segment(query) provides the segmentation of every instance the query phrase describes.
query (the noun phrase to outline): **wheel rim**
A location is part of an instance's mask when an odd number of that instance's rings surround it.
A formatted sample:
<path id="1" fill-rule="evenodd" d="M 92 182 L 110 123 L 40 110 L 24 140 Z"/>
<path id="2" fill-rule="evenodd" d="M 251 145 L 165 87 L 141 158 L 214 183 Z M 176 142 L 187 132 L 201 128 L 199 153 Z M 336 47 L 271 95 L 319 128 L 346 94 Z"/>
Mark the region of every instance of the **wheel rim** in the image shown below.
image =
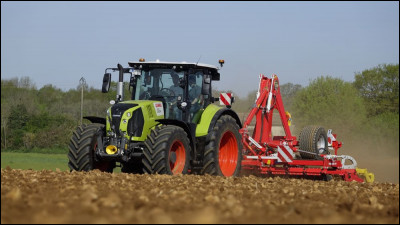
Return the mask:
<path id="1" fill-rule="evenodd" d="M 172 145 L 170 149 L 169 156 L 169 163 L 172 174 L 181 174 L 183 171 L 185 166 L 186 158 L 186 154 L 184 146 L 182 142 L 178 140 L 176 140 Z"/>
<path id="2" fill-rule="evenodd" d="M 316 144 L 317 146 L 318 154 L 324 154 L 325 152 L 325 148 L 326 144 L 325 140 L 323 136 L 320 136 L 320 137 Z"/>
<path id="3" fill-rule="evenodd" d="M 219 164 L 221 171 L 223 175 L 228 177 L 233 175 L 236 169 L 237 165 L 238 152 L 238 148 L 237 141 L 235 135 L 230 131 L 226 131 L 228 132 L 225 132 L 221 139 L 220 145 L 219 148 Z"/>

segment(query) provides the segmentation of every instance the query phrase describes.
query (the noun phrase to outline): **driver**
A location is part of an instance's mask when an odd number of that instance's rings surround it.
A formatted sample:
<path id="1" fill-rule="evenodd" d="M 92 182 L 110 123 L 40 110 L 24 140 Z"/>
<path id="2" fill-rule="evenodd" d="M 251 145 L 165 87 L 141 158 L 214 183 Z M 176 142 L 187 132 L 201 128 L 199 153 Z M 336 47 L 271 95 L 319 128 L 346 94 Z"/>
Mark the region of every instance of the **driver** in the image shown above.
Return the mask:
<path id="1" fill-rule="evenodd" d="M 171 107 L 173 107 L 174 114 L 176 119 L 181 119 L 181 116 L 182 112 L 176 105 L 178 97 L 179 95 L 182 99 L 183 94 L 183 90 L 179 85 L 179 78 L 178 74 L 174 73 L 172 73 L 171 76 L 173 81 L 173 85 L 169 88 L 173 94 L 174 95 L 174 99 L 171 103 Z"/>
<path id="2" fill-rule="evenodd" d="M 191 103 L 191 105 L 190 112 L 193 113 L 197 112 L 200 108 L 201 103 L 202 105 L 202 100 L 201 89 L 196 83 L 196 75 L 192 74 L 190 76 L 189 74 L 189 79 L 188 81 L 190 89 L 189 92 L 189 99 Z"/>
<path id="3" fill-rule="evenodd" d="M 183 90 L 179 85 L 179 78 L 178 74 L 175 73 L 171 74 L 171 75 L 173 82 L 173 84 L 169 89 L 174 93 L 175 97 L 181 96 L 181 98 L 183 94 Z"/>

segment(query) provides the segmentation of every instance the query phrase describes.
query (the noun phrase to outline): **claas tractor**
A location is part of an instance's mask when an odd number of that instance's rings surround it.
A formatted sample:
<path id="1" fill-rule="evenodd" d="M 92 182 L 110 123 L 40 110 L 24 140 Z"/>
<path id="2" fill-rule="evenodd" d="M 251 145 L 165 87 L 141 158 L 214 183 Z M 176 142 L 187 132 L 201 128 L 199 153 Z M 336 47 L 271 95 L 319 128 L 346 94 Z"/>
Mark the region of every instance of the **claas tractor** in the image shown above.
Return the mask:
<path id="1" fill-rule="evenodd" d="M 229 107 L 222 107 L 212 103 L 220 99 L 212 96 L 212 82 L 220 80 L 219 68 L 211 65 L 181 62 L 149 62 L 142 59 L 135 62 L 129 62 L 129 67 L 124 68 L 120 63 L 116 68 L 106 68 L 103 80 L 102 92 L 107 93 L 110 88 L 112 72 L 118 72 L 118 78 L 116 99 L 112 100 L 104 118 L 91 116 L 83 117 L 91 122 L 81 125 L 74 131 L 69 143 L 68 164 L 71 171 L 88 171 L 96 169 L 107 172 L 112 172 L 116 166 L 120 166 L 122 172 L 131 173 L 160 174 L 205 174 L 225 176 L 238 176 L 241 169 L 242 149 L 242 140 L 239 130 L 242 126 L 238 115 Z M 124 89 L 124 77 L 127 73 L 130 77 L 129 84 L 131 96 L 125 96 Z M 219 60 L 220 66 L 223 66 L 224 60 Z"/>

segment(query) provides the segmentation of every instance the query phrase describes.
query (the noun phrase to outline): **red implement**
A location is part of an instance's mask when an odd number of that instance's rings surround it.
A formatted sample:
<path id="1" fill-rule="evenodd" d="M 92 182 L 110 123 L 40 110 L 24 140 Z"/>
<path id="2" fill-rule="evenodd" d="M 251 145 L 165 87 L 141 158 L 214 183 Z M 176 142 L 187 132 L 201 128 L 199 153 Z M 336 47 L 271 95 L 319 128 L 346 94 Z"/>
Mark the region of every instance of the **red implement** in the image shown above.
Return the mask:
<path id="1" fill-rule="evenodd" d="M 340 176 L 345 181 L 353 181 L 363 182 L 364 180 L 357 175 L 357 163 L 351 156 L 341 155 L 337 155 L 337 151 L 341 147 L 342 143 L 336 140 L 336 134 L 332 134 L 331 129 L 326 133 L 323 128 L 315 126 L 311 126 L 304 128 L 298 140 L 295 136 L 292 136 L 290 129 L 291 118 L 289 113 L 284 110 L 280 89 L 278 77 L 274 74 L 270 79 L 260 74 L 260 83 L 255 104 L 243 124 L 243 127 L 240 132 L 242 136 L 243 148 L 242 170 L 247 170 L 266 175 L 285 175 L 316 176 L 326 178 L 330 175 Z M 274 110 L 277 110 L 286 136 L 272 136 L 272 122 Z M 255 116 L 256 122 L 252 134 L 249 133 L 249 126 Z M 329 150 L 334 150 L 334 155 L 331 155 Z"/>

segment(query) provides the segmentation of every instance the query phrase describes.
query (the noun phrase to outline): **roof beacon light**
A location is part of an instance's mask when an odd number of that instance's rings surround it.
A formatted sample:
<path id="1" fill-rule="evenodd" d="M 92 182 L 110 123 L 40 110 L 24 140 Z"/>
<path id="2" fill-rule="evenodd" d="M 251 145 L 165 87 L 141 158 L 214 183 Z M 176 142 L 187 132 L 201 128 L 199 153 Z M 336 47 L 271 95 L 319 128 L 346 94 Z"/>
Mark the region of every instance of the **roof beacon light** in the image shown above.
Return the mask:
<path id="1" fill-rule="evenodd" d="M 144 58 L 140 58 L 139 61 L 140 62 L 145 62 L 145 59 Z"/>
<path id="2" fill-rule="evenodd" d="M 220 58 L 219 63 L 221 66 L 222 68 L 224 63 L 224 60 L 221 59 Z"/>

